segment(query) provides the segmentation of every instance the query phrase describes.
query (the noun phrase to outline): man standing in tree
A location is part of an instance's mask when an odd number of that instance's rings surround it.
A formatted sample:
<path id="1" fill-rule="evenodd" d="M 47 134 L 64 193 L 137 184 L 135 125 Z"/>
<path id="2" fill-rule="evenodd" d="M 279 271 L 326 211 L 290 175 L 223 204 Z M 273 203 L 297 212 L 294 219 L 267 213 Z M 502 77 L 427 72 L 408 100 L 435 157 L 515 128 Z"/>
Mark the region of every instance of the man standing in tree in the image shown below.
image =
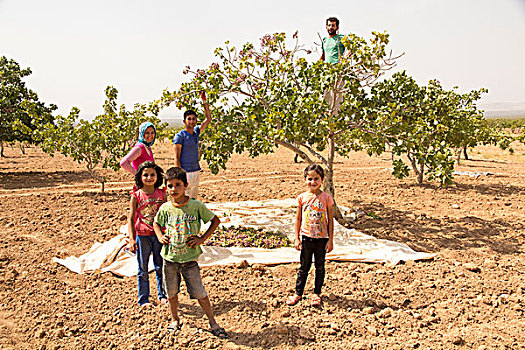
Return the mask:
<path id="1" fill-rule="evenodd" d="M 333 64 L 339 63 L 342 59 L 347 57 L 350 52 L 345 53 L 345 48 L 341 41 L 344 35 L 338 34 L 339 28 L 339 21 L 336 17 L 331 17 L 326 20 L 326 28 L 329 36 L 322 39 L 322 53 L 320 60 Z M 338 114 L 340 107 L 340 103 L 343 101 L 342 90 L 344 84 L 343 80 L 339 78 L 333 87 L 326 90 L 324 96 L 327 103 L 331 106 L 333 105 L 332 113 L 333 115 Z"/>
<path id="2" fill-rule="evenodd" d="M 199 173 L 201 169 L 199 163 L 199 134 L 211 123 L 211 113 L 206 98 L 206 94 L 202 90 L 201 97 L 203 102 L 205 114 L 205 119 L 201 125 L 197 127 L 197 118 L 196 113 L 192 110 L 187 110 L 184 114 L 183 121 L 185 128 L 175 135 L 173 140 L 175 153 L 175 166 L 184 169 L 187 174 L 188 186 L 186 190 L 186 195 L 192 198 L 197 198 L 199 181 Z"/>
<path id="3" fill-rule="evenodd" d="M 329 36 L 322 39 L 322 53 L 320 60 L 328 63 L 335 64 L 339 63 L 343 57 L 346 57 L 345 52 L 345 48 L 341 41 L 344 35 L 338 34 L 339 28 L 339 20 L 335 17 L 329 17 L 326 21 L 326 28 Z M 336 84 L 334 89 L 325 90 L 324 97 L 327 103 L 331 105 L 335 103 L 333 111 L 334 115 L 338 113 L 340 109 L 340 104 L 342 100 L 342 92 L 333 90 L 341 90 L 343 86 L 343 81 L 339 80 Z M 299 156 L 297 153 L 294 158 L 294 162 L 298 164 Z"/>
<path id="4" fill-rule="evenodd" d="M 336 17 L 331 17 L 326 20 L 326 28 L 329 36 L 322 39 L 322 54 L 320 60 L 330 63 L 335 64 L 339 62 L 343 56 L 345 51 L 345 46 L 340 42 L 344 35 L 338 34 L 339 28 L 339 21 Z"/>

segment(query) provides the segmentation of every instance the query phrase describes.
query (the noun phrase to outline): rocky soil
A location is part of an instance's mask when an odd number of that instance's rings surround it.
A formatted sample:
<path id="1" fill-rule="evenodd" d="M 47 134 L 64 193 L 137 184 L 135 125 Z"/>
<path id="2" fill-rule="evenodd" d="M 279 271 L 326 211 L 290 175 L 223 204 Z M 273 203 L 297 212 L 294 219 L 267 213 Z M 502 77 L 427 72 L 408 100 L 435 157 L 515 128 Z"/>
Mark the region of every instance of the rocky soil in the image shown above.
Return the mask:
<path id="1" fill-rule="evenodd" d="M 336 200 L 340 204 L 366 212 L 353 227 L 375 237 L 404 242 L 416 250 L 437 253 L 436 260 L 395 265 L 328 262 L 322 307 L 312 307 L 308 301 L 314 284 L 308 280 L 305 298 L 293 308 L 282 303 L 293 291 L 297 264 L 273 266 L 215 266 L 202 269 L 203 278 L 219 322 L 230 334 L 229 340 L 221 340 L 209 334 L 206 319 L 198 305 L 184 292 L 180 298 L 184 324 L 180 331 L 171 334 L 166 330 L 169 320 L 168 308 L 162 304 L 147 309 L 136 306 L 136 282 L 134 278 L 122 279 L 109 274 L 78 275 L 51 261 L 52 257 L 84 254 L 95 241 L 104 241 L 114 236 L 125 219 L 132 178 L 124 173 L 103 172 L 110 179 L 103 194 L 81 166 L 59 155 L 51 158 L 32 147 L 23 156 L 18 149 L 6 149 L 6 158 L 0 158 L 0 349 L 158 349 L 162 348 L 221 349 L 525 349 L 525 226 L 525 147 L 515 144 L 516 154 L 510 155 L 491 147 L 480 147 L 471 152 L 472 160 L 462 162 L 457 170 L 494 173 L 479 177 L 457 176 L 453 185 L 444 189 L 435 184 L 416 185 L 414 178 L 395 180 L 390 174 L 389 155 L 371 158 L 362 153 L 352 154 L 351 159 L 338 159 L 336 166 Z M 304 189 L 301 174 L 305 164 L 293 164 L 293 154 L 278 148 L 274 154 L 253 159 L 237 154 L 228 165 L 228 169 L 214 176 L 206 168 L 201 176 L 201 200 L 211 202 L 294 197 Z M 173 164 L 170 144 L 154 147 L 157 160 L 165 169 Z M 150 276 L 154 295 L 154 277 Z"/>

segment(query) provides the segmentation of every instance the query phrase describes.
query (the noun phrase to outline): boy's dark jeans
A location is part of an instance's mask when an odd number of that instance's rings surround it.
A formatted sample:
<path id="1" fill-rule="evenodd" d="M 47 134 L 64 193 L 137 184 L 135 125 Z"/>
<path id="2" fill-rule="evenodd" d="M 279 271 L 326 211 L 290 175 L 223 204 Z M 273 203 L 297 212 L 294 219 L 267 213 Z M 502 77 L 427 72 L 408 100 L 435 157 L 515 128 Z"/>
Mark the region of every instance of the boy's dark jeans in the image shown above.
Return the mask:
<path id="1" fill-rule="evenodd" d="M 325 273 L 325 267 L 326 245 L 328 241 L 328 238 L 311 238 L 303 235 L 301 240 L 302 244 L 302 249 L 300 255 L 300 266 L 297 277 L 296 288 L 296 294 L 302 297 L 304 290 L 308 275 L 312 262 L 312 255 L 315 259 L 315 273 L 314 294 L 321 294 L 321 289 L 324 283 Z"/>

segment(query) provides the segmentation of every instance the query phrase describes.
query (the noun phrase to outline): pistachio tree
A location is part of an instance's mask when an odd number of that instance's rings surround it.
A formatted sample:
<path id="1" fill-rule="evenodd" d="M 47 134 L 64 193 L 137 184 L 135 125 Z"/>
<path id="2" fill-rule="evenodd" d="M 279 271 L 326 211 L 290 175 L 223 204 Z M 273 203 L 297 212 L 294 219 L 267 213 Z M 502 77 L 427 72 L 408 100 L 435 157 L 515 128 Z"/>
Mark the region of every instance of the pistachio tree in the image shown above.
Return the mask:
<path id="1" fill-rule="evenodd" d="M 296 153 L 308 163 L 321 163 L 325 170 L 324 190 L 335 198 L 334 183 L 334 159 L 336 154 L 347 156 L 351 150 L 363 147 L 355 130 L 373 132 L 376 118 L 368 109 L 367 91 L 385 71 L 394 67 L 396 58 L 387 52 L 388 34 L 373 32 L 369 41 L 351 33 L 341 40 L 349 54 L 338 64 L 324 63 L 311 56 L 312 52 L 299 44 L 297 33 L 288 41 L 284 33 L 263 36 L 258 44 L 246 43 L 239 49 L 227 43 L 214 51 L 216 62 L 211 63 L 207 68 L 194 70 L 187 66 L 183 72 L 191 75 L 191 80 L 182 84 L 177 91 L 165 92 L 162 99 L 163 106 L 174 102 L 179 108 L 198 108 L 198 92 L 205 89 L 212 109 L 214 124 L 207 129 L 202 148 L 203 156 L 213 173 L 226 166 L 226 162 L 234 152 L 246 152 L 252 157 L 272 152 L 278 147 L 284 147 Z M 342 223 L 346 223 L 339 210 L 335 210 L 335 217 Z"/>
<path id="2" fill-rule="evenodd" d="M 98 123 L 87 121 L 79 118 L 80 110 L 73 106 L 69 115 L 64 117 L 59 115 L 56 119 L 54 125 L 48 125 L 42 130 L 43 140 L 41 144 L 43 151 L 53 156 L 56 150 L 64 155 L 72 158 L 73 160 L 85 165 L 88 172 L 92 178 L 101 183 L 101 188 L 103 193 L 105 182 L 107 181 L 105 177 L 96 172 L 95 167 L 104 161 L 104 141 L 102 135 L 98 129 Z"/>
<path id="3" fill-rule="evenodd" d="M 138 129 L 141 123 L 148 121 L 152 122 L 156 126 L 157 134 L 163 134 L 168 124 L 162 121 L 158 118 L 159 108 L 156 103 L 145 104 L 135 103 L 132 110 L 128 110 L 124 104 L 118 106 L 117 102 L 118 96 L 118 92 L 116 88 L 109 86 L 105 89 L 106 99 L 103 106 L 104 113 L 94 118 L 93 123 L 97 124 L 97 132 L 103 136 L 103 147 L 105 157 L 102 164 L 103 168 L 110 168 L 114 170 L 118 170 L 120 161 L 136 143 L 138 138 Z"/>
<path id="4" fill-rule="evenodd" d="M 30 68 L 26 68 L 22 69 L 16 61 L 2 56 L 0 59 L 0 156 L 4 156 L 3 151 L 4 143 L 24 142 L 31 143 L 38 141 L 37 132 L 40 127 L 45 124 L 52 123 L 54 118 L 52 112 L 58 108 L 52 104 L 48 106 L 43 102 L 39 100 L 38 95 L 32 90 L 27 87 L 23 79 L 32 73 Z"/>
<path id="5" fill-rule="evenodd" d="M 42 148 L 45 152 L 53 156 L 55 152 L 59 152 L 86 166 L 87 170 L 91 177 L 100 183 L 102 192 L 107 178 L 98 172 L 96 167 L 100 167 L 117 171 L 120 167 L 119 163 L 137 140 L 137 131 L 140 124 L 145 121 L 152 121 L 160 132 L 167 127 L 167 123 L 161 123 L 157 116 L 159 110 L 156 104 L 145 105 L 135 104 L 133 111 L 128 111 L 124 105 L 117 107 L 117 99 L 118 91 L 109 85 L 106 89 L 106 100 L 103 107 L 104 113 L 95 117 L 92 121 L 79 119 L 80 110 L 74 106 L 68 116 L 58 116 L 53 124 L 48 124 L 41 130 Z"/>
<path id="6" fill-rule="evenodd" d="M 425 177 L 429 180 L 437 180 L 444 185 L 451 184 L 454 166 L 454 154 L 456 150 L 483 144 L 498 142 L 502 137 L 487 124 L 476 104 L 486 89 L 474 90 L 463 94 L 457 93 L 456 88 L 446 91 L 437 80 L 432 80 L 425 86 L 419 86 L 414 79 L 403 72 L 397 72 L 389 79 L 376 84 L 371 91 L 371 98 L 377 120 L 378 133 L 383 137 L 375 139 L 380 143 L 384 143 L 390 146 L 393 155 L 394 175 L 400 178 L 408 176 L 410 167 L 415 172 L 418 182 L 422 183 Z M 405 164 L 403 156 L 407 157 L 409 165 Z"/>

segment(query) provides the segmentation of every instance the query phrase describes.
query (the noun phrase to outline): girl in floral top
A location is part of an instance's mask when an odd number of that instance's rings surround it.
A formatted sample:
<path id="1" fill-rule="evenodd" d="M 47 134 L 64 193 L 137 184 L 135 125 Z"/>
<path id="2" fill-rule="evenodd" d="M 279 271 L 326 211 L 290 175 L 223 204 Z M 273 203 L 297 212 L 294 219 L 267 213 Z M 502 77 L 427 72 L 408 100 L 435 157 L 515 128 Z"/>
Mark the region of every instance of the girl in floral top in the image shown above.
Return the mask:
<path id="1" fill-rule="evenodd" d="M 302 298 L 309 271 L 312 263 L 312 257 L 315 257 L 315 273 L 314 294 L 311 299 L 311 305 L 320 305 L 321 301 L 321 290 L 324 283 L 325 273 L 325 255 L 333 250 L 333 230 L 334 226 L 333 217 L 333 208 L 334 202 L 331 196 L 321 190 L 324 178 L 324 169 L 319 165 L 310 165 L 304 171 L 304 177 L 308 190 L 297 197 L 297 209 L 295 229 L 295 240 L 294 245 L 296 249 L 300 251 L 300 267 L 297 275 L 296 288 L 296 294 L 287 298 L 287 304 L 291 306 L 297 304 Z"/>
<path id="2" fill-rule="evenodd" d="M 148 274 L 149 270 L 148 265 L 150 255 L 153 255 L 153 262 L 156 276 L 157 284 L 158 297 L 161 303 L 166 303 L 167 301 L 163 288 L 162 277 L 162 259 L 160 254 L 162 246 L 154 233 L 153 224 L 155 216 L 159 208 L 166 200 L 166 193 L 165 188 L 160 188 L 163 182 L 163 170 L 157 165 L 150 161 L 146 161 L 139 166 L 135 175 L 135 187 L 131 194 L 128 220 L 129 248 L 131 252 L 136 252 L 138 265 L 137 281 L 138 287 L 138 305 L 145 306 L 151 305 L 149 301 L 149 278 Z"/>

